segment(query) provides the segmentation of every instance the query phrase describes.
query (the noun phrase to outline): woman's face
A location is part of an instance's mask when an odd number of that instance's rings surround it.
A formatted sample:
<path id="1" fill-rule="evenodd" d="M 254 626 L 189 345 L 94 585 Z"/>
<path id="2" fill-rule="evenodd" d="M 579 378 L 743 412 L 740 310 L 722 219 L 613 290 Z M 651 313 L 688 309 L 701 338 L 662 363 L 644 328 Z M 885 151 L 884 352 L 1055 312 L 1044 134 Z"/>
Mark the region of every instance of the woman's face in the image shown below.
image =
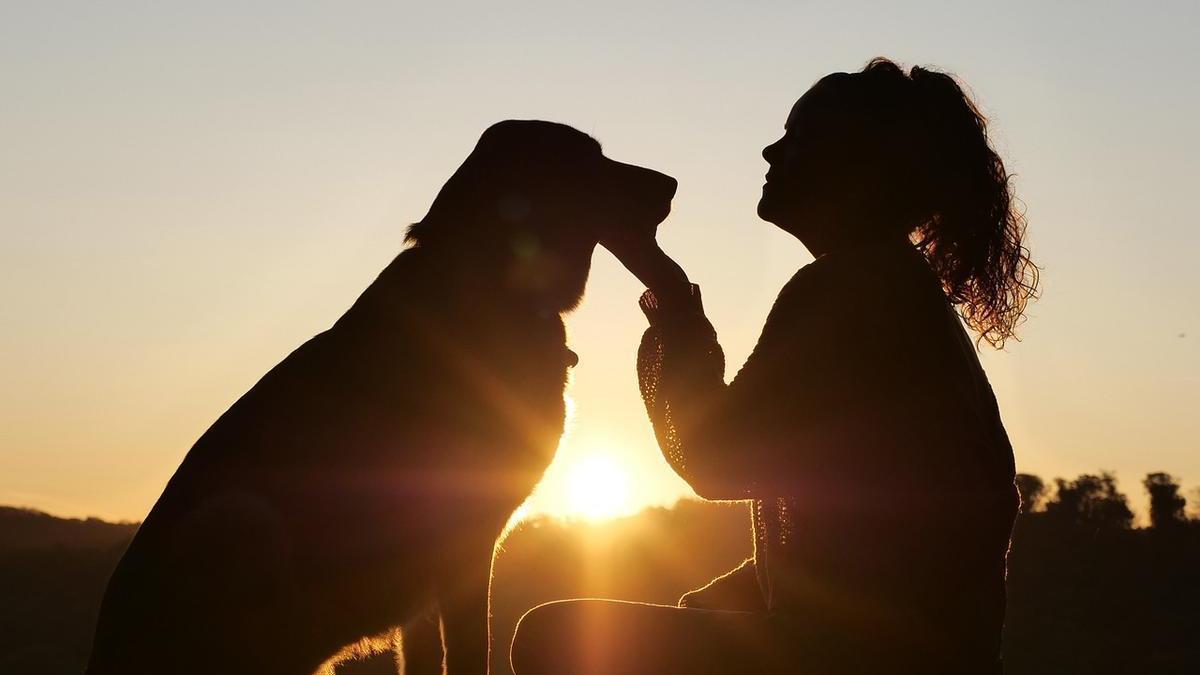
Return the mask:
<path id="1" fill-rule="evenodd" d="M 788 116 L 783 137 L 765 148 L 762 153 L 769 166 L 758 209 L 759 216 L 798 238 L 816 255 L 861 237 L 865 233 L 846 228 L 867 214 L 873 205 L 866 203 L 877 180 L 872 170 L 879 162 L 877 151 L 859 112 L 850 84 L 854 75 L 835 73 L 822 79 L 798 100 Z"/>
<path id="2" fill-rule="evenodd" d="M 799 236 L 795 230 L 813 203 L 811 196 L 816 196 L 817 182 L 827 182 L 817 169 L 825 162 L 822 158 L 828 154 L 829 132 L 822 132 L 822 100 L 828 86 L 824 79 L 802 96 L 792 108 L 784 126 L 784 135 L 761 152 L 769 167 L 757 211 L 761 218 Z"/>

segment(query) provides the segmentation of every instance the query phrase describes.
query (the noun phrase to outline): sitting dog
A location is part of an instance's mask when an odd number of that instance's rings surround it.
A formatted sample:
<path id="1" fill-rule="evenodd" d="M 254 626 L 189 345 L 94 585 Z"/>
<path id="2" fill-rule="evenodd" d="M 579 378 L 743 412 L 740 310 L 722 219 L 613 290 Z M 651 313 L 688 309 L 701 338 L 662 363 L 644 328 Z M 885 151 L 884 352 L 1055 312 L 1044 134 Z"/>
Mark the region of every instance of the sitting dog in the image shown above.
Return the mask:
<path id="1" fill-rule="evenodd" d="M 510 515 L 538 482 L 554 453 L 565 422 L 564 389 L 575 355 L 567 349 L 562 315 L 580 302 L 596 244 L 620 228 L 653 228 L 666 217 L 677 184 L 670 176 L 605 158 L 597 141 L 567 126 L 538 121 L 505 121 L 488 128 L 468 158 L 441 190 L 426 217 L 408 230 L 409 244 L 331 328 L 311 339 L 272 369 L 196 442 L 139 530 L 107 585 L 88 671 L 92 675 L 236 673 L 306 675 L 342 647 L 363 637 L 440 617 L 447 670 L 452 675 L 486 672 L 489 651 L 488 592 L 494 543 Z"/>

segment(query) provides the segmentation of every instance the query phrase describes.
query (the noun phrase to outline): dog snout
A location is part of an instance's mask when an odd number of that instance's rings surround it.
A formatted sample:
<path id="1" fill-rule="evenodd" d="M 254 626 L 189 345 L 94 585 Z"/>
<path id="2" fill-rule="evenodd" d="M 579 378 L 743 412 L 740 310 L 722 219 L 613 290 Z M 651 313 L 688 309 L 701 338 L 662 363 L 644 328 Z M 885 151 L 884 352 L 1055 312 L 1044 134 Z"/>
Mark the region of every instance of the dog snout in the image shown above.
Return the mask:
<path id="1" fill-rule="evenodd" d="M 655 172 L 663 185 L 662 191 L 664 192 L 666 199 L 670 200 L 674 198 L 676 194 L 678 186 L 678 182 L 674 177 L 657 172 Z"/>
<path id="2" fill-rule="evenodd" d="M 669 201 L 674 198 L 678 185 L 677 180 L 669 175 L 650 169 L 642 168 L 643 173 L 642 180 L 642 195 L 652 201 Z"/>
<path id="3" fill-rule="evenodd" d="M 627 164 L 623 165 L 627 178 L 624 182 L 626 186 L 639 201 L 646 202 L 668 202 L 674 198 L 678 185 L 677 179 L 655 170 L 639 166 Z"/>

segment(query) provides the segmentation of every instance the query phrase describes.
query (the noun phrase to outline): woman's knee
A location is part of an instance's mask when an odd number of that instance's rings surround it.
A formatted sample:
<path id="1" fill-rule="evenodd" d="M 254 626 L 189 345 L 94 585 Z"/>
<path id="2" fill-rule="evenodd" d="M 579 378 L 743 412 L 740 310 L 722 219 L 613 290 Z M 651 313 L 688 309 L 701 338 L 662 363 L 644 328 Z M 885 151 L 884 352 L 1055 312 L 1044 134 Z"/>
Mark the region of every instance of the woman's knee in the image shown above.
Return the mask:
<path id="1" fill-rule="evenodd" d="M 766 605 L 762 595 L 753 558 L 749 558 L 732 570 L 712 580 L 704 586 L 684 594 L 679 600 L 677 605 L 684 608 L 757 612 L 766 612 Z"/>
<path id="2" fill-rule="evenodd" d="M 563 674 L 569 672 L 563 652 L 570 649 L 569 626 L 575 622 L 570 618 L 577 613 L 576 607 L 577 601 L 567 600 L 547 603 L 535 607 L 524 614 L 518 622 L 510 649 L 510 664 L 517 675 Z"/>

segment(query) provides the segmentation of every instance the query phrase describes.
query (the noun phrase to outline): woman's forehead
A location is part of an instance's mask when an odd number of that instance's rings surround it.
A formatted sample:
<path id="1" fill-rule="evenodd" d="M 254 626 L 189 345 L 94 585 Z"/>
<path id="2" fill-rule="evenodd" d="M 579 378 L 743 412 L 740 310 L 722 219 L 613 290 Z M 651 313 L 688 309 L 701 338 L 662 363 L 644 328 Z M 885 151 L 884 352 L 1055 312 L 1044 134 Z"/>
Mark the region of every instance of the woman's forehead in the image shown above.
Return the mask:
<path id="1" fill-rule="evenodd" d="M 809 120 L 822 110 L 828 107 L 832 92 L 849 82 L 852 75 L 840 72 L 827 75 L 819 80 L 797 100 L 793 106 L 785 123 L 785 129 L 791 130 L 800 126 L 805 120 Z"/>

